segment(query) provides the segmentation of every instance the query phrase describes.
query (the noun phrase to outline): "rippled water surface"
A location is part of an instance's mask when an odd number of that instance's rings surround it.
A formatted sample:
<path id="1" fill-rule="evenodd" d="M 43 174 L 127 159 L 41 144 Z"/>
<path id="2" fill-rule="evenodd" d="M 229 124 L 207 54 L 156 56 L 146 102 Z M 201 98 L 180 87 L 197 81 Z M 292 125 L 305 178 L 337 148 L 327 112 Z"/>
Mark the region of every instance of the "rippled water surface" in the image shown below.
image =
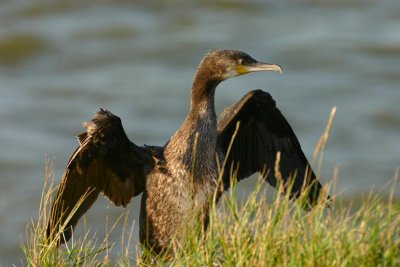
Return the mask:
<path id="1" fill-rule="evenodd" d="M 60 177 L 69 157 L 77 145 L 74 136 L 83 131 L 79 123 L 89 119 L 99 107 L 106 108 L 119 115 L 130 138 L 137 144 L 163 144 L 179 126 L 188 110 L 190 84 L 198 63 L 204 54 L 211 48 L 231 48 L 244 50 L 259 60 L 282 64 L 285 74 L 261 73 L 236 78 L 224 83 L 218 88 L 216 98 L 218 113 L 225 106 L 234 102 L 251 89 L 260 88 L 271 92 L 279 107 L 291 123 L 307 156 L 311 158 L 314 147 L 323 131 L 332 106 L 337 106 L 337 114 L 324 157 L 324 162 L 320 175 L 323 182 L 330 182 L 335 166 L 339 168 L 338 190 L 344 195 L 370 191 L 373 187 L 380 188 L 392 179 L 400 162 L 400 3 L 396 0 L 383 0 L 235 1 L 231 0 L 217 1 L 117 1 L 111 4 L 107 1 L 86 2 L 9 0 L 1 2 L 0 15 L 0 228 L 0 262 L 6 266 L 12 263 L 21 264 L 20 240 L 24 238 L 26 225 L 31 218 L 36 218 L 44 174 L 46 156 L 54 162 L 56 177 Z M 105 229 L 106 200 L 100 200 L 88 214 L 88 222 L 101 234 Z M 136 219 L 140 200 L 135 198 L 129 208 Z M 123 210 L 110 207 L 110 215 L 117 216 Z M 240 186 L 242 191 L 251 191 L 252 183 Z M 117 231 L 115 239 L 121 234 Z"/>

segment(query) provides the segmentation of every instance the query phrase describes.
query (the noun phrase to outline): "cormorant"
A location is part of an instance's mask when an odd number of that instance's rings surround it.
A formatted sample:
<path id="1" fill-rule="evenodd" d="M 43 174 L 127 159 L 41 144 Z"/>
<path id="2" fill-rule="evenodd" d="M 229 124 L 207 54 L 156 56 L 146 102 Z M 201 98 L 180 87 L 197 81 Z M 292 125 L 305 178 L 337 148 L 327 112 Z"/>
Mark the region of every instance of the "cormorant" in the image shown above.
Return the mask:
<path id="1" fill-rule="evenodd" d="M 164 146 L 138 146 L 130 141 L 126 135 L 119 118 L 108 111 L 100 109 L 91 121 L 83 124 L 87 131 L 78 136 L 79 146 L 73 154 L 67 166 L 51 211 L 51 215 L 47 229 L 47 237 L 51 240 L 57 239 L 58 244 L 70 240 L 73 230 L 81 216 L 89 209 L 101 193 L 117 206 L 126 206 L 132 198 L 143 192 L 139 223 L 140 241 L 153 249 L 156 253 L 162 251 L 169 246 L 174 238 L 181 238 L 181 229 L 186 225 L 197 220 L 207 226 L 209 205 L 217 188 L 220 173 L 217 166 L 223 166 L 222 185 L 223 189 L 228 189 L 230 185 L 232 170 L 236 170 L 235 175 L 238 181 L 246 178 L 252 174 L 267 169 L 264 173 L 265 178 L 271 185 L 276 186 L 280 176 L 286 184 L 292 184 L 290 193 L 295 199 L 307 185 L 311 187 L 307 200 L 310 207 L 316 203 L 322 188 L 310 166 L 291 127 L 277 107 L 270 94 L 261 90 L 255 90 L 248 93 L 236 104 L 225 109 L 217 122 L 214 104 L 215 88 L 226 79 L 253 72 L 264 71 L 283 72 L 279 65 L 259 62 L 244 52 L 233 50 L 211 50 L 202 60 L 192 83 L 190 111 L 182 125 Z M 278 151 L 280 154 L 279 176 L 274 168 Z M 86 196 L 79 207 L 72 213 L 74 208 L 83 196 Z M 226 156 L 226 165 L 222 165 Z M 236 136 L 231 143 L 234 132 Z"/>

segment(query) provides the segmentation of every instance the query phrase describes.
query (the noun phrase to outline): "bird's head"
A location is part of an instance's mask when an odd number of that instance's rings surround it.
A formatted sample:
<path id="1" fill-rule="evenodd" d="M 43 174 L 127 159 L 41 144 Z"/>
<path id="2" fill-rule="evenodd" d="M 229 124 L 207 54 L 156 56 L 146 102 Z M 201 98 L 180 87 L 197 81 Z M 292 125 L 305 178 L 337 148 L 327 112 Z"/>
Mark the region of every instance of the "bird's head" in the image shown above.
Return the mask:
<path id="1" fill-rule="evenodd" d="M 247 54 L 241 51 L 235 50 L 212 50 L 207 53 L 200 64 L 199 69 L 205 69 L 208 74 L 215 80 L 222 81 L 230 78 L 249 73 L 263 71 L 273 71 L 277 72 L 282 73 L 282 69 L 279 65 L 260 62 L 256 60 Z"/>

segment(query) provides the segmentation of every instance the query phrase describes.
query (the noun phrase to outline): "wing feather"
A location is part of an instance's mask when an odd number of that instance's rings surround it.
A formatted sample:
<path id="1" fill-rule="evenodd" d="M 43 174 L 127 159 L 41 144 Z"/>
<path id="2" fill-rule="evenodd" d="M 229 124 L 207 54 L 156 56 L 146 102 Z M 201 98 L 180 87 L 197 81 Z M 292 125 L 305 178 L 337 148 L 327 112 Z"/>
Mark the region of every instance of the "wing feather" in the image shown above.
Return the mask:
<path id="1" fill-rule="evenodd" d="M 146 174 L 152 169 L 154 162 L 148 149 L 137 146 L 129 140 L 125 133 L 119 118 L 108 111 L 101 109 L 91 121 L 83 124 L 87 131 L 77 137 L 80 145 L 72 156 L 63 175 L 61 183 L 51 210 L 50 218 L 47 229 L 47 237 L 52 240 L 62 235 L 58 242 L 64 243 L 70 239 L 74 228 L 82 215 L 92 206 L 100 193 L 104 194 L 114 205 L 126 207 L 131 198 L 141 193 L 145 187 Z"/>
<path id="2" fill-rule="evenodd" d="M 239 167 L 237 171 L 237 179 L 240 180 L 246 178 L 256 172 L 261 172 L 266 166 L 267 172 L 266 179 L 271 185 L 276 186 L 278 179 L 275 170 L 276 156 L 279 151 L 281 154 L 279 168 L 284 184 L 289 185 L 293 183 L 291 190 L 292 197 L 298 197 L 305 187 L 311 187 L 308 197 L 308 204 L 312 205 L 316 203 L 321 192 L 322 187 L 310 166 L 302 150 L 299 142 L 291 127 L 285 118 L 280 112 L 270 94 L 261 90 L 254 90 L 245 95 L 238 103 L 225 109 L 221 115 L 218 124 L 218 144 L 224 153 L 226 153 L 236 128 L 236 124 L 240 121 L 240 126 L 232 145 L 224 172 L 224 182 L 225 188 L 229 188 L 230 184 L 230 170 Z"/>

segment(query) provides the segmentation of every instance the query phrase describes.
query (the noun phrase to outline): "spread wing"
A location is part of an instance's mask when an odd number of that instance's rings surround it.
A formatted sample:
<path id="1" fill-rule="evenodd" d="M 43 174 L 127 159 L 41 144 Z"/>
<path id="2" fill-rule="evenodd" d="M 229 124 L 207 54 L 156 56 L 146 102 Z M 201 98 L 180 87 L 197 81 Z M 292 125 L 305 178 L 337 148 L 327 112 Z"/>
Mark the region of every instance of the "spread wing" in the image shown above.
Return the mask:
<path id="1" fill-rule="evenodd" d="M 112 202 L 118 206 L 126 206 L 130 201 L 132 197 L 138 195 L 144 190 L 146 175 L 152 168 L 154 163 L 150 151 L 145 148 L 137 146 L 129 140 L 125 133 L 119 118 L 108 111 L 101 109 L 90 122 L 83 123 L 87 131 L 79 136 L 80 145 L 72 156 L 67 166 L 51 210 L 51 214 L 46 233 L 48 239 L 53 240 L 60 235 L 62 236 L 58 242 L 64 243 L 70 239 L 73 229 L 82 215 L 88 210 L 98 197 L 99 193 L 103 193 Z"/>
<path id="2" fill-rule="evenodd" d="M 237 179 L 240 180 L 245 178 L 256 172 L 261 172 L 265 169 L 267 171 L 266 178 L 271 185 L 276 186 L 279 177 L 283 178 L 283 184 L 292 186 L 290 193 L 292 197 L 297 197 L 306 186 L 310 188 L 309 195 L 307 201 L 309 205 L 315 204 L 320 194 L 322 186 L 317 179 L 306 158 L 301 148 L 300 144 L 291 127 L 277 107 L 270 94 L 261 90 L 254 90 L 245 95 L 238 103 L 225 109 L 218 122 L 218 144 L 220 148 L 226 154 L 237 124 L 240 120 L 240 125 L 233 143 L 225 165 L 224 174 L 224 182 L 225 188 L 229 188 L 231 170 L 237 170 Z M 275 173 L 275 165 L 278 150 L 280 153 L 279 173 Z"/>

